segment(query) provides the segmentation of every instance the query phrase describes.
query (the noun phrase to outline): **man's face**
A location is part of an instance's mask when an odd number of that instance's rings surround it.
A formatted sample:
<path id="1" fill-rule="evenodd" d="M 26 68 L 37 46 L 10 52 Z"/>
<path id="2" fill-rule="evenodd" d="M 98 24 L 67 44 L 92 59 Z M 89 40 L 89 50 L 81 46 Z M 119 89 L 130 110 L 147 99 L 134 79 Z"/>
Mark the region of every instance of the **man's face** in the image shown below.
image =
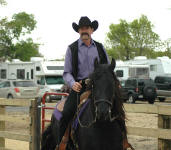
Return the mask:
<path id="1" fill-rule="evenodd" d="M 89 26 L 83 26 L 85 27 L 81 27 L 79 30 L 79 33 L 82 40 L 87 40 L 91 39 L 91 35 L 93 32 L 93 28 L 92 28 Z"/>

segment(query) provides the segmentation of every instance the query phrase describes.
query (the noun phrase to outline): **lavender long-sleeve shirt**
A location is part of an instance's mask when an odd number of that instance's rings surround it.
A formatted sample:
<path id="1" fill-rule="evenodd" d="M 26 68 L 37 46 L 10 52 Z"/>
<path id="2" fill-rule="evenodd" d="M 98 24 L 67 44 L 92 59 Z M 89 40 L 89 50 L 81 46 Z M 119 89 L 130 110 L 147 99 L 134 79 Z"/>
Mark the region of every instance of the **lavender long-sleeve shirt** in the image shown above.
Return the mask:
<path id="1" fill-rule="evenodd" d="M 86 46 L 84 43 L 80 38 L 78 41 L 78 70 L 77 79 L 79 80 L 84 79 L 88 77 L 90 73 L 92 73 L 94 69 L 94 61 L 96 57 L 99 59 L 99 57 L 98 53 L 97 48 L 93 40 L 91 42 L 90 46 Z M 68 47 L 65 57 L 65 61 L 63 77 L 64 81 L 70 86 L 68 87 L 72 87 L 75 81 L 75 80 L 72 74 L 72 57 L 70 48 Z M 109 59 L 104 48 L 103 48 L 105 53 L 107 57 L 108 62 L 109 64 Z"/>

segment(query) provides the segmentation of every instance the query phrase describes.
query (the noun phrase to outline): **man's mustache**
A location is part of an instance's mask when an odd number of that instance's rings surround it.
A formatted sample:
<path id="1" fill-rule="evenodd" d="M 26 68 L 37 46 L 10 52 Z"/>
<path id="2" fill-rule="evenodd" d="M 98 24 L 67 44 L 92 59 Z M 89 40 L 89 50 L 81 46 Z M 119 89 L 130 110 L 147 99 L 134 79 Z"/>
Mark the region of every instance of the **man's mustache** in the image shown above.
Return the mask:
<path id="1" fill-rule="evenodd" d="M 83 32 L 82 34 L 81 32 L 81 37 L 85 35 L 87 35 L 89 38 L 89 34 L 85 32 Z"/>

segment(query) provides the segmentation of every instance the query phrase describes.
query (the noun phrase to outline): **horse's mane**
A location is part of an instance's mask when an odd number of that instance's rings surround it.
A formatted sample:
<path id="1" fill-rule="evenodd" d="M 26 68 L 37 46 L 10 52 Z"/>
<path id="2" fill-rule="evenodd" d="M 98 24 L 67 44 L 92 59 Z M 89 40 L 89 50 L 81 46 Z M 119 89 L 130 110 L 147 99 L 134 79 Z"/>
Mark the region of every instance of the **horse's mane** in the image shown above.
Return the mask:
<path id="1" fill-rule="evenodd" d="M 118 116 L 118 119 L 117 119 L 121 127 L 121 128 L 125 135 L 127 134 L 126 126 L 125 123 L 126 119 L 126 115 L 124 110 L 123 101 L 121 97 L 121 91 L 119 87 L 120 87 L 120 83 L 116 76 L 114 72 L 111 74 L 113 74 L 115 91 L 114 90 L 115 97 L 113 98 L 113 102 L 112 115 L 117 116 Z M 95 70 L 91 75 L 90 73 L 89 79 L 90 79 L 87 85 L 87 89 L 85 90 L 92 90 L 93 81 L 96 77 L 96 75 L 102 73 L 103 73 L 103 71 L 101 72 L 100 73 L 98 69 L 98 73 Z"/>
<path id="2" fill-rule="evenodd" d="M 123 103 L 123 99 L 121 97 L 121 91 L 119 87 L 120 87 L 120 83 L 116 76 L 114 72 L 113 71 L 113 75 L 115 82 L 115 84 L 114 82 L 116 88 L 115 89 L 115 96 L 116 96 L 114 100 L 113 98 L 114 106 L 112 109 L 112 112 L 115 116 L 115 114 L 117 115 L 118 113 L 119 117 L 118 120 L 122 129 L 125 134 L 126 135 L 127 135 L 127 131 L 125 123 L 126 119 L 126 115 L 124 109 Z"/>

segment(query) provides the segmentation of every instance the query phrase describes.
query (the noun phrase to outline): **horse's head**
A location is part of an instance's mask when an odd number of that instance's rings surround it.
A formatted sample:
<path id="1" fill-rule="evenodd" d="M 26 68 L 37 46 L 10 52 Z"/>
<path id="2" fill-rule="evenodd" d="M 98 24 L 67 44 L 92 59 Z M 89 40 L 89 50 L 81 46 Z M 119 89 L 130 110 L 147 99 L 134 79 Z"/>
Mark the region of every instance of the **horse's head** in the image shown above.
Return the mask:
<path id="1" fill-rule="evenodd" d="M 90 77 L 90 79 L 92 87 L 92 97 L 94 105 L 96 118 L 99 121 L 111 121 L 111 111 L 113 104 L 113 100 L 115 96 L 115 87 L 114 70 L 116 63 L 114 59 L 112 59 L 112 61 L 110 65 L 106 64 L 99 64 L 97 59 L 95 59 L 94 66 L 94 71 Z"/>

